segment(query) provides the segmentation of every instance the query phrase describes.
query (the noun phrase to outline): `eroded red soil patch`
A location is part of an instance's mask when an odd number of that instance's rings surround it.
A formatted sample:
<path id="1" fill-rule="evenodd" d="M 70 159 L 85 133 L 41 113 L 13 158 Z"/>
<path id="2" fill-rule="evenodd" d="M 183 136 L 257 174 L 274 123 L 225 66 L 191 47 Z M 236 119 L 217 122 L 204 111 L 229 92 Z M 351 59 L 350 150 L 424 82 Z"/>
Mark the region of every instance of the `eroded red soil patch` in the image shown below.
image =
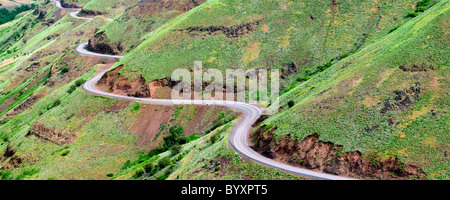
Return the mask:
<path id="1" fill-rule="evenodd" d="M 420 179 L 425 175 L 418 167 L 410 164 L 403 164 L 395 157 L 390 157 L 387 159 L 377 159 L 370 156 L 363 156 L 359 151 L 340 153 L 340 150 L 344 147 L 330 142 L 320 141 L 318 134 L 310 135 L 299 142 L 289 137 L 289 135 L 282 139 L 275 141 L 273 133 L 277 128 L 266 131 L 264 130 L 265 126 L 261 126 L 251 137 L 254 145 L 251 147 L 265 156 L 281 162 L 296 166 L 337 175 L 341 176 L 365 178 L 366 179 Z"/>

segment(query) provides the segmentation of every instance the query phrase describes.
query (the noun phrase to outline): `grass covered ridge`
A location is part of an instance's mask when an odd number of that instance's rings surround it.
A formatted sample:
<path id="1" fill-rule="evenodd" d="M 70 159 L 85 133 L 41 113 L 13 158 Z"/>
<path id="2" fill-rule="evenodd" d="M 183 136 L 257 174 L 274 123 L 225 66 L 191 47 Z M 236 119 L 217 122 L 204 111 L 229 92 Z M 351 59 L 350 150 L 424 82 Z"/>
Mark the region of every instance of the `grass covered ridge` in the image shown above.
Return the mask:
<path id="1" fill-rule="evenodd" d="M 264 124 L 277 128 L 274 133 L 278 140 L 288 135 L 299 140 L 315 133 L 319 133 L 321 141 L 328 141 L 344 146 L 343 152 L 357 151 L 374 154 L 381 160 L 394 156 L 400 158 L 402 162 L 415 164 L 423 169 L 429 179 L 448 179 L 449 162 L 445 155 L 450 147 L 448 128 L 449 116 L 448 112 L 449 64 L 449 11 L 450 5 L 449 1 L 442 1 L 373 44 L 368 45 L 359 52 L 333 65 L 327 70 L 300 84 L 280 97 L 282 104 L 294 101 L 295 105 L 287 106 L 279 113 L 266 120 Z"/>

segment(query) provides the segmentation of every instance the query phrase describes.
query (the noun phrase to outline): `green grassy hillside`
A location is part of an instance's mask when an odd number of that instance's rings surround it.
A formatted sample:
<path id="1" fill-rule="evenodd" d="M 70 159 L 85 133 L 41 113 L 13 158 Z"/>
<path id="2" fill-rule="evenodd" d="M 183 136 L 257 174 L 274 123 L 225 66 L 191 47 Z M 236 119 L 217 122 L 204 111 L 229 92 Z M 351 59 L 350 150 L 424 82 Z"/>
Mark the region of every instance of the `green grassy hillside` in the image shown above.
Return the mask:
<path id="1" fill-rule="evenodd" d="M 263 123 L 268 126 L 264 131 L 274 130 L 273 135 L 278 141 L 288 135 L 295 140 L 301 140 L 307 136 L 318 132 L 321 141 L 329 141 L 343 146 L 343 152 L 359 151 L 367 157 L 372 156 L 381 161 L 395 155 L 404 163 L 414 164 L 421 167 L 429 179 L 448 179 L 450 166 L 446 152 L 450 149 L 449 120 L 449 58 L 449 30 L 450 2 L 442 1 L 436 5 L 376 42 L 368 45 L 359 52 L 335 64 L 329 69 L 294 88 L 280 97 L 284 105 L 292 99 L 296 104 L 292 107 L 285 106 L 283 110 Z"/>
<path id="2" fill-rule="evenodd" d="M 191 68 L 195 60 L 203 61 L 204 67 L 221 69 L 230 68 L 282 68 L 283 64 L 294 62 L 301 71 L 309 70 L 314 71 L 317 66 L 325 64 L 331 59 L 356 51 L 379 38 L 385 36 L 394 28 L 409 20 L 407 13 L 413 11 L 415 1 L 331 1 L 277 1 L 250 1 L 210 0 L 178 17 L 143 37 L 144 41 L 134 50 L 129 53 L 115 66 L 122 65 L 121 74 L 133 81 L 141 74 L 147 82 L 157 79 L 168 77 L 175 68 Z M 290 79 L 296 79 L 304 74 L 299 74 Z"/>
<path id="3" fill-rule="evenodd" d="M 128 166 L 124 166 L 120 172 L 112 176 L 111 179 L 116 180 L 122 180 L 126 179 L 137 180 L 231 180 L 252 180 L 256 179 L 265 180 L 301 180 L 302 178 L 274 169 L 269 168 L 250 162 L 246 162 L 235 152 L 229 146 L 227 140 L 232 128 L 233 121 L 200 138 L 183 145 L 177 153 L 171 150 L 141 160 L 139 164 Z"/>
<path id="4" fill-rule="evenodd" d="M 140 40 L 142 36 L 151 32 L 172 19 L 195 7 L 204 2 L 204 0 L 194 2 L 190 0 L 179 0 L 175 1 L 142 1 L 129 7 L 113 21 L 101 28 L 93 38 L 89 41 L 90 47 L 93 51 L 114 54 L 125 54 L 139 45 L 142 41 Z"/>
<path id="5" fill-rule="evenodd" d="M 93 36 L 96 29 L 108 23 L 101 16 L 90 20 L 75 19 L 67 16 L 67 11 L 57 9 L 51 4 L 46 4 L 21 16 L 15 20 L 1 26 L 0 91 L 1 112 L 0 119 L 0 180 L 17 179 L 109 179 L 108 173 L 118 174 L 122 172 L 122 168 L 127 161 L 135 161 L 147 154 L 149 150 L 160 147 L 165 137 L 173 130 L 188 135 L 189 141 L 207 134 L 236 117 L 234 113 L 224 108 L 217 107 L 183 106 L 179 107 L 143 104 L 117 100 L 88 94 L 80 89 L 80 85 L 101 69 L 112 65 L 113 60 L 78 55 L 73 49 L 81 42 Z M 237 172 L 242 175 L 248 172 Z M 152 129 L 158 130 L 157 134 Z"/>
<path id="6" fill-rule="evenodd" d="M 97 11 L 117 18 L 111 22 L 100 16 L 87 20 L 69 18 L 68 11 L 57 9 L 51 2 L 19 15 L 13 20 L 0 26 L 0 179 L 301 179 L 292 175 L 245 161 L 227 145 L 227 137 L 238 116 L 226 108 L 193 106 L 163 106 L 124 101 L 92 95 L 81 90 L 80 85 L 100 70 L 122 66 L 120 74 L 132 81 L 141 76 L 148 82 L 167 77 L 177 68 L 191 68 L 195 60 L 203 61 L 204 67 L 221 69 L 236 68 L 283 68 L 288 63 L 295 63 L 298 72 L 282 80 L 281 108 L 278 114 L 270 116 L 253 130 L 253 136 L 263 133 L 271 142 L 269 146 L 281 161 L 299 160 L 299 154 L 285 149 L 287 141 L 300 141 L 314 134 L 319 134 L 319 140 L 339 149 L 338 155 L 358 151 L 374 165 L 392 158 L 398 158 L 403 167 L 414 166 L 419 168 L 427 179 L 449 179 L 449 95 L 449 1 L 422 0 L 346 1 L 337 0 L 301 1 L 234 1 L 230 0 L 184 1 L 160 1 L 66 0 L 62 3 L 83 7 L 87 11 Z M 89 40 L 113 47 L 113 53 L 126 54 L 120 61 L 78 55 L 73 49 L 80 43 Z M 254 137 L 254 142 L 259 143 L 262 138 Z M 320 158 L 322 151 L 314 159 Z"/>

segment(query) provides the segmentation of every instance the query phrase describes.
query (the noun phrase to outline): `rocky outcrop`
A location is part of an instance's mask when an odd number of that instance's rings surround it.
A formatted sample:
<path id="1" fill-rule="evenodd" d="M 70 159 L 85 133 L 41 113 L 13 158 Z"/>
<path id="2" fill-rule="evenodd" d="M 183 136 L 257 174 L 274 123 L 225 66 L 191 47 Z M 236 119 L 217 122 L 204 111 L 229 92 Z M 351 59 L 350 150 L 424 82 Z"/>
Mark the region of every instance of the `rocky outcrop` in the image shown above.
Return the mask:
<path id="1" fill-rule="evenodd" d="M 139 37 L 157 28 L 157 23 L 153 18 L 154 15 L 161 19 L 171 19 L 183 13 L 192 9 L 206 1 L 206 0 L 185 1 L 179 0 L 168 1 L 158 0 L 142 0 L 132 6 L 128 7 L 124 13 L 116 20 L 121 21 L 127 21 L 133 18 L 139 19 L 137 24 L 129 25 L 127 28 L 128 33 L 131 34 L 138 35 Z M 117 55 L 121 54 L 125 50 L 127 51 L 137 46 L 139 42 L 132 39 L 129 39 L 125 41 L 111 41 L 105 33 L 106 32 L 97 32 L 89 41 L 88 50 L 99 53 Z M 90 16 L 103 14 L 101 13 L 87 10 L 83 10 L 78 14 L 81 16 L 89 15 Z"/>
<path id="2" fill-rule="evenodd" d="M 403 110 L 411 107 L 415 102 L 419 101 L 419 95 L 421 92 L 421 82 L 416 82 L 415 85 L 403 90 L 397 90 L 393 92 L 393 94 L 384 101 L 384 106 L 380 111 L 380 113 L 384 114 L 389 111 Z"/>
<path id="3" fill-rule="evenodd" d="M 78 14 L 78 16 L 85 17 L 87 17 L 100 15 L 106 14 L 99 11 L 90 10 L 82 9 Z"/>
<path id="4" fill-rule="evenodd" d="M 102 89 L 113 93 L 118 94 L 129 96 L 146 98 L 151 97 L 150 88 L 145 82 L 145 79 L 141 76 L 134 81 L 130 81 L 121 75 L 119 72 L 122 67 L 121 65 L 113 70 L 106 72 L 102 77 L 96 84 Z"/>
<path id="5" fill-rule="evenodd" d="M 16 154 L 16 150 L 10 146 L 7 146 L 7 148 L 3 155 L 1 155 L 0 160 L 1 166 L 0 164 L 0 169 L 4 170 L 8 170 L 17 168 L 21 166 L 24 163 L 25 159 L 17 155 Z"/>
<path id="6" fill-rule="evenodd" d="M 290 75 L 298 73 L 297 65 L 293 62 L 289 63 L 283 64 L 283 68 L 281 68 L 281 78 L 283 79 L 287 79 Z"/>
<path id="7" fill-rule="evenodd" d="M 36 96 L 32 96 L 23 102 L 18 106 L 14 108 L 12 112 L 7 113 L 7 115 L 8 117 L 17 115 L 18 114 L 29 108 L 37 102 L 41 97 L 42 96 L 37 95 Z"/>
<path id="8" fill-rule="evenodd" d="M 123 49 L 122 45 L 120 43 L 115 47 L 111 46 L 109 41 L 108 41 L 107 37 L 103 31 L 97 33 L 90 39 L 89 40 L 86 49 L 90 51 L 105 54 L 114 55 L 118 55 Z"/>
<path id="9" fill-rule="evenodd" d="M 399 69 L 406 72 L 413 72 L 426 71 L 435 70 L 435 67 L 433 65 L 429 64 L 421 63 L 423 64 L 408 63 L 410 64 L 406 64 L 399 66 Z"/>
<path id="10" fill-rule="evenodd" d="M 180 31 L 187 31 L 190 36 L 194 37 L 198 36 L 202 36 L 203 37 L 207 35 L 211 35 L 222 34 L 230 38 L 238 38 L 249 33 L 254 30 L 257 29 L 261 21 L 262 20 L 258 20 L 258 21 L 251 22 L 237 25 L 229 27 L 221 26 L 211 26 L 205 27 L 201 26 L 189 27 L 185 29 L 177 30 Z"/>
<path id="11" fill-rule="evenodd" d="M 320 141 L 318 134 L 313 134 L 305 138 L 299 142 L 287 136 L 279 140 L 275 140 L 273 133 L 276 129 L 266 130 L 266 126 L 261 126 L 251 137 L 254 144 L 252 148 L 265 156 L 291 165 L 328 173 L 341 176 L 365 178 L 366 179 L 415 179 L 423 177 L 425 174 L 416 166 L 401 163 L 396 157 L 390 157 L 387 159 L 379 159 L 374 156 L 367 155 L 363 156 L 359 151 L 342 153 L 343 146 L 334 144 L 330 142 Z"/>
<path id="12" fill-rule="evenodd" d="M 64 145 L 72 143 L 76 138 L 76 136 L 72 134 L 65 134 L 55 129 L 47 127 L 45 125 L 38 123 L 37 123 L 32 126 L 27 135 L 27 136 L 34 135 L 45 140 L 47 140 L 56 144 L 60 145 Z"/>

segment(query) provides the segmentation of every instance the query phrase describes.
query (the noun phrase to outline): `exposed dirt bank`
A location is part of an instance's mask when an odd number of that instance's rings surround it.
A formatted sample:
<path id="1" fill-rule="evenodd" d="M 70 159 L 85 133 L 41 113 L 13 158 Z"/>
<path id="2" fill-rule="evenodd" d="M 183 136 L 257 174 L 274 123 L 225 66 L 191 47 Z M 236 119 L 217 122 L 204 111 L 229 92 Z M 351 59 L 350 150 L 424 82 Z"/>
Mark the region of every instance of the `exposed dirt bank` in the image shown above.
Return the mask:
<path id="1" fill-rule="evenodd" d="M 26 159 L 21 157 L 16 154 L 16 150 L 11 147 L 12 146 L 7 146 L 7 148 L 4 154 L 0 156 L 0 169 L 5 170 L 14 169 L 20 167 L 24 162 L 25 160 Z"/>
<path id="2" fill-rule="evenodd" d="M 252 148 L 265 156 L 290 165 L 328 173 L 341 176 L 354 177 L 366 179 L 419 179 L 425 175 L 417 166 L 402 163 L 395 157 L 380 159 L 373 156 L 363 155 L 359 151 L 342 153 L 341 151 L 343 147 L 330 142 L 320 141 L 318 134 L 310 135 L 299 142 L 290 138 L 290 135 L 277 141 L 275 141 L 273 133 L 277 128 L 265 131 L 265 126 L 261 126 L 256 132 L 251 135 L 251 139 L 254 144 Z"/>
<path id="3" fill-rule="evenodd" d="M 67 134 L 59 132 L 59 131 L 52 128 L 46 127 L 45 125 L 38 123 L 37 123 L 33 125 L 32 126 L 27 135 L 27 136 L 34 135 L 45 140 L 47 140 L 59 145 L 64 145 L 72 143 L 77 137 L 75 135 L 71 134 Z"/>
<path id="4" fill-rule="evenodd" d="M 147 150 L 152 149 L 162 144 L 164 136 L 167 136 L 169 129 L 174 126 L 183 127 L 183 134 L 187 136 L 194 135 L 192 134 L 202 135 L 214 127 L 221 123 L 220 116 L 222 112 L 226 112 L 228 108 L 217 106 L 194 106 L 184 107 L 182 111 L 178 110 L 176 106 L 166 105 L 143 104 L 139 110 L 140 114 L 136 122 L 129 130 L 139 137 L 137 144 Z"/>
<path id="5" fill-rule="evenodd" d="M 215 35 L 222 34 L 229 38 L 238 38 L 244 35 L 248 34 L 259 27 L 260 23 L 263 20 L 259 20 L 253 22 L 245 23 L 229 27 L 221 26 L 211 26 L 205 27 L 201 26 L 189 27 L 185 29 L 177 30 L 180 31 L 187 31 L 190 36 L 195 37 L 200 36 L 204 37 L 208 35 Z"/>
<path id="6" fill-rule="evenodd" d="M 82 9 L 78 14 L 78 16 L 83 17 L 94 17 L 98 15 L 101 15 L 106 14 L 99 11 L 97 11 Z"/>
<path id="7" fill-rule="evenodd" d="M 116 94 L 127 96 L 139 97 L 146 98 L 150 98 L 156 97 L 158 90 L 162 90 L 165 88 L 169 90 L 169 93 L 166 95 L 169 95 L 171 89 L 176 83 L 170 80 L 169 78 L 158 80 L 153 81 L 146 85 L 144 78 L 141 76 L 134 81 L 130 81 L 123 77 L 119 72 L 122 67 L 122 65 L 110 71 L 105 73 L 102 77 L 97 83 L 97 87 L 102 90 Z"/>

